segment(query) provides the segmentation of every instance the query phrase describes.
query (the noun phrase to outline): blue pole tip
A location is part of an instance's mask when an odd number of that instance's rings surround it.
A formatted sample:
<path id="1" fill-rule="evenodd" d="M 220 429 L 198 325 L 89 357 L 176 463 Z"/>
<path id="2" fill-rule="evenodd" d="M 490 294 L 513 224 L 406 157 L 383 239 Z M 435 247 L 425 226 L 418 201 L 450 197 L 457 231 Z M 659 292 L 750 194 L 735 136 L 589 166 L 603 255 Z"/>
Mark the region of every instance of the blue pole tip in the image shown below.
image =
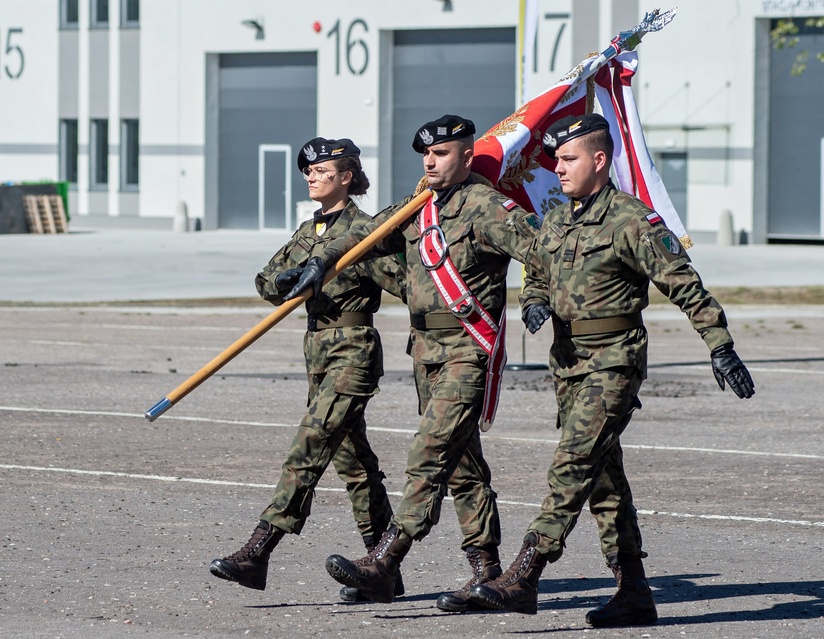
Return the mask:
<path id="1" fill-rule="evenodd" d="M 168 398 L 164 398 L 152 407 L 145 413 L 145 417 L 151 422 L 155 421 L 156 419 L 168 410 L 172 406 L 172 402 Z"/>

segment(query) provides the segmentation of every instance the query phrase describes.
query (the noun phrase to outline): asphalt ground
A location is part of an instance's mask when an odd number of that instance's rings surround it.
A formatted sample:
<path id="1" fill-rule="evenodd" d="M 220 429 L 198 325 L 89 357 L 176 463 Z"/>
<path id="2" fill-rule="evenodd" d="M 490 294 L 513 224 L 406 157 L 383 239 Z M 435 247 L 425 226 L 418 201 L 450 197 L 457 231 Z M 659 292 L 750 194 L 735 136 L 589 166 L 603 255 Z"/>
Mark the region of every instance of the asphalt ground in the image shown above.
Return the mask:
<path id="1" fill-rule="evenodd" d="M 641 393 L 642 404 L 622 440 L 645 543 L 647 570 L 661 620 L 652 628 L 588 630 L 583 615 L 611 595 L 615 585 L 601 558 L 593 519 L 585 510 L 561 560 L 543 571 L 537 616 L 492 612 L 447 615 L 434 608 L 439 593 L 459 588 L 468 577 L 454 512 L 446 501 L 439 526 L 412 550 L 402 568 L 408 594 L 391 604 L 348 604 L 338 601 L 339 585 L 325 574 L 324 559 L 333 552 L 355 557 L 363 554 L 341 482 L 331 470 L 323 479 L 303 535 L 286 537 L 272 556 L 267 590 L 254 592 L 210 576 L 208 562 L 237 550 L 246 542 L 278 478 L 279 468 L 305 406 L 301 313 L 294 313 L 155 422 L 146 422 L 143 413 L 256 323 L 272 307 L 45 306 L 36 303 L 0 306 L 0 512 L 4 513 L 0 551 L 0 636 L 4 637 L 493 637 L 695 637 L 767 639 L 824 637 L 824 580 L 821 576 L 824 516 L 824 444 L 820 403 L 824 365 L 824 307 L 728 307 L 736 347 L 755 378 L 758 394 L 746 402 L 718 389 L 710 371 L 706 347 L 674 307 L 656 307 L 645 314 L 651 337 L 651 373 Z M 502 561 L 509 565 L 546 491 L 545 473 L 556 441 L 554 400 L 546 370 L 508 371 L 496 425 L 483 439 L 499 499 L 503 530 Z M 370 435 L 396 503 L 403 485 L 406 450 L 417 426 L 410 360 L 404 353 L 408 321 L 402 308 L 390 307 L 376 318 L 386 348 L 386 376 L 367 412 Z M 527 337 L 513 320 L 509 337 L 510 362 L 545 362 L 551 331 Z M 108 273 L 119 286 L 137 288 L 142 277 L 125 255 Z M 41 275 L 39 293 L 54 290 L 65 274 Z"/>

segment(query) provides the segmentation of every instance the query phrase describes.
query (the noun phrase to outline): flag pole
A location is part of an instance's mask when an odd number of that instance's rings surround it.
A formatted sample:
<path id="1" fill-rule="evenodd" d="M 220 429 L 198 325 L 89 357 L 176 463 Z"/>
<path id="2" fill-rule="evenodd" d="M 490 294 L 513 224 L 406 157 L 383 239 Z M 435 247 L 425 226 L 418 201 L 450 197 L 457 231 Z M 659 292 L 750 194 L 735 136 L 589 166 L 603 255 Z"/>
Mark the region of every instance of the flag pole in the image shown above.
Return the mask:
<path id="1" fill-rule="evenodd" d="M 647 13 L 639 24 L 626 31 L 621 31 L 611 42 L 609 46 L 596 57 L 589 59 L 588 69 L 595 71 L 622 52 L 634 50 L 647 33 L 658 31 L 662 29 L 673 20 L 677 12 L 677 7 L 662 13 L 657 9 Z M 569 90 L 571 91 L 585 79 L 581 73 L 576 80 L 571 83 Z"/>
<path id="2" fill-rule="evenodd" d="M 270 314 L 152 407 L 144 415 L 150 422 L 154 421 L 259 338 L 295 309 L 311 297 L 313 293 L 311 286 L 308 290 L 282 304 Z M 383 239 L 396 229 L 408 218 L 422 207 L 432 196 L 432 190 L 427 188 L 391 216 L 361 242 L 341 257 L 339 261 L 325 273 L 324 285 L 345 269 L 355 263 Z"/>

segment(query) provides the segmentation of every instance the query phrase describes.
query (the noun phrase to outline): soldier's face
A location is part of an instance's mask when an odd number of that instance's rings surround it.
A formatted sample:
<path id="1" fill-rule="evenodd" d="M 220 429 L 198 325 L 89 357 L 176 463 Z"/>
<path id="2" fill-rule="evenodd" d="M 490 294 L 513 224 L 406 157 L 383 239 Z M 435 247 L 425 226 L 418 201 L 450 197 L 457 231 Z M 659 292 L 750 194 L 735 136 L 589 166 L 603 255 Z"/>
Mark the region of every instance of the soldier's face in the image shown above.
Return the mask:
<path id="1" fill-rule="evenodd" d="M 555 172 L 559 178 L 562 190 L 570 198 L 579 199 L 597 192 L 603 185 L 601 181 L 601 174 L 605 165 L 605 154 L 601 151 L 592 152 L 587 149 L 584 140 L 579 137 L 565 143 L 556 151 L 557 163 Z"/>
<path id="2" fill-rule="evenodd" d="M 351 173 L 347 171 L 339 171 L 333 160 L 323 162 L 311 165 L 304 173 L 304 177 L 307 182 L 310 199 L 320 202 L 332 201 L 346 196 L 348 185 L 351 180 Z"/>
<path id="3" fill-rule="evenodd" d="M 459 140 L 453 140 L 426 147 L 423 154 L 423 162 L 425 174 L 430 187 L 434 189 L 442 189 L 462 182 L 470 175 L 473 152 L 471 146 Z"/>

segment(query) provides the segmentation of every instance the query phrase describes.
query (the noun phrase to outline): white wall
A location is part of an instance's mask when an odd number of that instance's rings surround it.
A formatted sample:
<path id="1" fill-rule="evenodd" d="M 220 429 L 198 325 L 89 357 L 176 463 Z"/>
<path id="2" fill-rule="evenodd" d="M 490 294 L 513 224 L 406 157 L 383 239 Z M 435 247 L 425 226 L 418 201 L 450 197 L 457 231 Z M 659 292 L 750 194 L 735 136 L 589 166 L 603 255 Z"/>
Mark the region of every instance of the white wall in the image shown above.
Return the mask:
<path id="1" fill-rule="evenodd" d="M 172 218 L 179 201 L 186 201 L 191 217 L 203 216 L 205 187 L 204 173 L 206 54 L 265 51 L 316 51 L 318 55 L 318 134 L 331 137 L 349 136 L 371 152 L 362 159 L 376 187 L 363 204 L 370 212 L 376 209 L 381 115 L 392 106 L 381 102 L 381 69 L 392 68 L 388 57 L 381 59 L 381 35 L 392 30 L 515 26 L 518 22 L 518 3 L 513 0 L 451 0 L 453 11 L 443 11 L 444 0 L 335 2 L 296 3 L 284 0 L 145 0 L 141 1 L 139 114 L 141 143 L 139 213 L 144 218 Z M 634 89 L 652 150 L 686 149 L 690 155 L 687 221 L 691 231 L 715 232 L 721 210 L 732 210 L 737 230 L 753 228 L 754 48 L 757 17 L 824 15 L 824 0 L 769 0 L 734 2 L 695 0 L 679 5 L 677 18 L 661 33 L 649 33 L 639 47 L 640 66 Z M 5 0 L 0 3 L 0 167 L 0 180 L 56 179 L 57 175 L 58 0 Z M 528 95 L 532 97 L 555 82 L 573 63 L 570 24 L 558 42 L 556 69 L 550 72 L 547 63 L 564 18 L 547 20 L 545 14 L 572 14 L 573 0 L 539 0 L 539 73 L 527 72 Z M 656 0 L 638 0 L 639 16 L 615 16 L 619 4 L 597 0 L 598 24 L 592 24 L 592 51 L 603 49 L 615 23 L 627 28 L 637 23 L 644 13 L 662 5 Z M 81 148 L 87 142 L 88 94 L 88 31 L 81 34 L 79 107 Z M 5 53 L 9 28 L 22 28 L 10 41 L 24 51 L 24 69 L 19 79 L 10 79 L 4 68 L 19 70 L 18 53 Z M 81 152 L 78 200 L 80 210 L 88 200 L 84 189 L 88 179 L 86 157 Z M 117 65 L 111 65 L 109 110 L 118 107 Z M 249 18 L 264 24 L 265 40 L 255 40 L 255 31 L 240 23 Z M 364 73 L 352 73 L 346 65 L 347 35 L 351 26 L 350 61 L 358 72 L 368 58 Z M 110 195 L 117 191 L 117 161 L 112 157 Z M 109 112 L 114 143 L 120 114 Z M 88 1 L 81 0 L 81 29 L 87 23 Z M 111 214 L 117 214 L 117 198 L 110 197 Z M 701 159 L 711 152 L 730 159 Z"/>
<path id="2" fill-rule="evenodd" d="M 57 48 L 57 3 L 52 0 L 0 1 L 0 150 L 0 182 L 45 179 L 53 180 L 57 178 L 57 158 L 55 153 L 58 135 L 57 98 L 58 65 Z M 22 32 L 12 33 L 9 40 L 10 29 L 22 29 Z M 20 54 L 16 47 L 22 52 L 22 71 Z M 19 73 L 18 79 L 9 77 Z"/>

